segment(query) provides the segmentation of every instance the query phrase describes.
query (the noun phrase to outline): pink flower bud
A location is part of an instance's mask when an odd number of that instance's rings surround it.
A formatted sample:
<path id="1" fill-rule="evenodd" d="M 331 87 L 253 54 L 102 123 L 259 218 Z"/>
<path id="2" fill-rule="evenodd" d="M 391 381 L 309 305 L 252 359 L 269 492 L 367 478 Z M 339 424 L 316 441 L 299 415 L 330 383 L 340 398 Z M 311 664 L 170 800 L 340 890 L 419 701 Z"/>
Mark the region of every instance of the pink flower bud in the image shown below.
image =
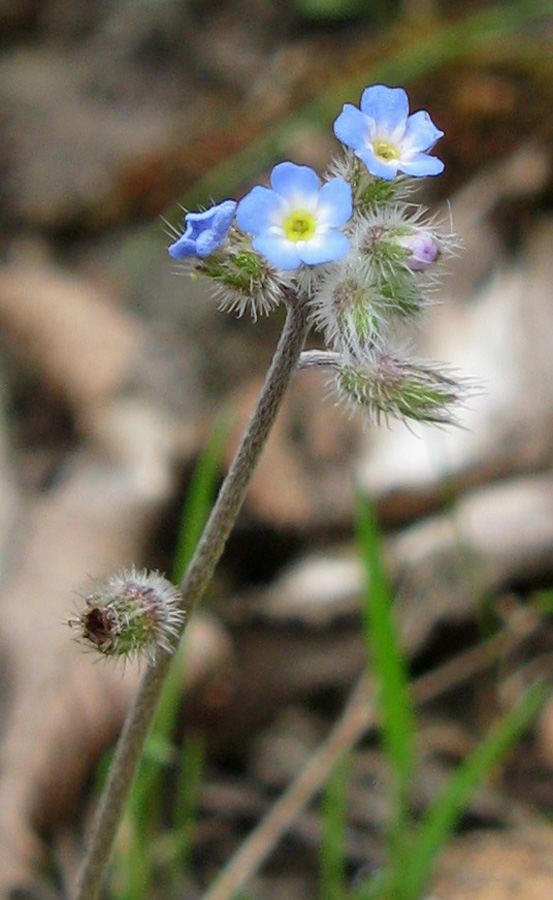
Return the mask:
<path id="1" fill-rule="evenodd" d="M 416 232 L 405 241 L 405 247 L 407 254 L 407 265 L 414 270 L 424 270 L 434 263 L 439 254 L 439 248 L 430 233 L 425 231 Z"/>

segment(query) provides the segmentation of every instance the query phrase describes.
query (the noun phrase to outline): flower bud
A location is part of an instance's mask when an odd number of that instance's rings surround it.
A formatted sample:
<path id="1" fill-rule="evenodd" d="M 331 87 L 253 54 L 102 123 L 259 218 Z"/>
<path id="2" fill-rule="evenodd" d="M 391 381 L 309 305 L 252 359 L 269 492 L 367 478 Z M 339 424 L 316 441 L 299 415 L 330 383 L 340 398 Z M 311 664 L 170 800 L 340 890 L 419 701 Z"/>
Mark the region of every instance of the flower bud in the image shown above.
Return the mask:
<path id="1" fill-rule="evenodd" d="M 407 238 L 403 239 L 402 243 L 406 252 L 406 263 L 412 270 L 425 270 L 435 262 L 439 255 L 439 249 L 437 244 L 431 234 L 427 231 L 420 231 L 415 233 Z"/>
<path id="2" fill-rule="evenodd" d="M 312 304 L 314 325 L 324 332 L 326 346 L 339 351 L 351 352 L 356 357 L 370 351 L 379 338 L 385 319 L 385 312 L 375 300 L 380 299 L 371 292 L 371 284 L 367 284 L 356 259 L 354 257 L 348 265 L 340 267 L 326 278 Z"/>
<path id="3" fill-rule="evenodd" d="M 95 649 L 104 656 L 128 659 L 145 657 L 153 665 L 160 652 L 173 653 L 184 618 L 184 612 L 179 608 L 180 596 L 178 589 L 157 572 L 137 571 L 133 568 L 114 575 L 99 583 L 92 594 L 85 598 L 85 604 L 76 617 L 69 620 L 69 625 L 78 630 L 77 641 Z"/>
<path id="4" fill-rule="evenodd" d="M 383 416 L 439 424 L 453 424 L 457 422 L 451 408 L 460 403 L 466 393 L 466 387 L 434 366 L 403 360 L 389 352 L 377 354 L 361 363 L 347 359 L 335 375 L 339 394 L 347 401 L 362 405 L 368 410 L 371 420 L 378 424 Z"/>
<path id="5" fill-rule="evenodd" d="M 283 299 L 283 280 L 269 262 L 252 248 L 250 239 L 237 228 L 231 227 L 225 246 L 206 259 L 197 262 L 195 272 L 208 276 L 214 283 L 220 310 L 236 311 L 239 317 L 249 308 L 254 321 L 261 315 L 269 314 Z"/>
<path id="6" fill-rule="evenodd" d="M 373 300 L 386 310 L 388 317 L 397 316 L 404 318 L 417 315 L 426 302 L 423 288 L 428 286 L 415 276 L 414 268 L 407 264 L 407 248 L 417 232 L 410 220 L 404 204 L 397 204 L 391 209 L 379 210 L 364 217 L 359 221 L 354 239 L 354 247 L 368 288 Z"/>

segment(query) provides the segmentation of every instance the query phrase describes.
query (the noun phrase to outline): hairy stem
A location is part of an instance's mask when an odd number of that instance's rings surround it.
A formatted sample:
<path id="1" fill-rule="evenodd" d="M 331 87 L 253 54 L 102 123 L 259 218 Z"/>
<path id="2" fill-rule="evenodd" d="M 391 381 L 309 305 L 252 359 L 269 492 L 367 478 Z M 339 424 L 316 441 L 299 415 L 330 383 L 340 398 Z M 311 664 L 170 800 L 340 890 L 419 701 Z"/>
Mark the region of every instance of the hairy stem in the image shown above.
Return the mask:
<path id="1" fill-rule="evenodd" d="M 308 350 L 302 352 L 298 361 L 298 370 L 313 368 L 331 368 L 338 369 L 342 363 L 342 354 L 327 350 Z"/>
<path id="2" fill-rule="evenodd" d="M 288 296 L 287 316 L 283 330 L 256 407 L 231 467 L 223 483 L 192 560 L 181 583 L 182 605 L 189 621 L 211 579 L 243 502 L 248 485 L 271 429 L 303 348 L 308 330 L 306 305 L 301 297 Z M 141 681 L 135 702 L 129 713 L 118 742 L 108 779 L 98 807 L 94 831 L 79 877 L 74 900 L 95 900 L 103 884 L 115 837 L 172 660 L 170 654 L 160 654 L 155 666 L 149 665 Z M 183 623 L 180 638 L 186 627 Z"/>

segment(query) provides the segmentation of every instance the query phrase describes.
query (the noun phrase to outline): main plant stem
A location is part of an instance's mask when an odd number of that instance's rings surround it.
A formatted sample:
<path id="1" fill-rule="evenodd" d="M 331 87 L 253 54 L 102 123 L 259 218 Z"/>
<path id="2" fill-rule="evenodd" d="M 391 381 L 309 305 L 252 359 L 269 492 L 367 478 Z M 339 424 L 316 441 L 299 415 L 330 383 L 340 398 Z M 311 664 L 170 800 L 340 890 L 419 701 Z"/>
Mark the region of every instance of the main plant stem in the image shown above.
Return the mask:
<path id="1" fill-rule="evenodd" d="M 286 390 L 296 368 L 308 331 L 306 303 L 299 296 L 289 296 L 286 321 L 256 407 L 231 467 L 223 483 L 194 555 L 180 586 L 187 622 L 197 607 L 209 583 L 245 497 L 248 485 L 274 422 Z M 148 666 L 141 681 L 135 702 L 128 715 L 118 742 L 108 778 L 98 807 L 93 834 L 79 877 L 74 900 L 95 900 L 104 881 L 116 834 L 172 660 L 170 654 L 160 654 L 156 664 Z M 179 638 L 184 631 L 184 623 Z"/>

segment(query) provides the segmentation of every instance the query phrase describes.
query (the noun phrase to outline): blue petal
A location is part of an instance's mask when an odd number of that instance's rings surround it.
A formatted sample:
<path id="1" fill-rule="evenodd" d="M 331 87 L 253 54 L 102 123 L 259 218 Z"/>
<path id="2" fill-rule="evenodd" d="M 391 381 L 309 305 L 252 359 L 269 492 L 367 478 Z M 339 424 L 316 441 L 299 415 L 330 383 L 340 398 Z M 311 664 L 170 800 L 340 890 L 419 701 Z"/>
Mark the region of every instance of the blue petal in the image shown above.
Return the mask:
<path id="1" fill-rule="evenodd" d="M 443 137 L 444 132 L 438 129 L 434 124 L 426 111 L 419 111 L 410 116 L 407 122 L 407 125 L 402 143 L 402 147 L 408 148 L 414 151 L 427 151 L 434 145 L 439 138 Z"/>
<path id="2" fill-rule="evenodd" d="M 335 121 L 333 127 L 336 137 L 346 146 L 356 150 L 362 147 L 366 144 L 367 137 L 370 125 L 366 116 L 357 108 L 351 104 L 347 103 L 343 107 L 342 111 Z"/>
<path id="3" fill-rule="evenodd" d="M 202 259 L 208 257 L 212 253 L 220 246 L 226 235 L 226 228 L 222 236 L 212 230 L 207 230 L 199 234 L 195 241 L 196 245 L 196 255 Z"/>
<path id="4" fill-rule="evenodd" d="M 196 256 L 203 258 L 208 256 L 221 245 L 225 238 L 233 218 L 236 207 L 235 201 L 227 200 L 204 211 L 196 213 L 187 213 L 185 217 L 186 227 L 185 233 L 179 240 L 169 247 L 169 252 L 172 257 L 180 259 Z"/>
<path id="5" fill-rule="evenodd" d="M 183 235 L 173 244 L 169 246 L 168 251 L 171 257 L 175 259 L 183 259 L 196 256 L 196 242 Z"/>
<path id="6" fill-rule="evenodd" d="M 352 213 L 352 192 L 350 184 L 342 178 L 336 177 L 324 184 L 319 193 L 319 199 L 317 213 L 317 223 L 339 228 L 348 221 Z"/>
<path id="7" fill-rule="evenodd" d="M 361 100 L 361 109 L 363 113 L 371 117 L 376 123 L 378 131 L 390 135 L 398 129 L 404 128 L 409 112 L 409 102 L 406 92 L 401 88 L 390 88 L 384 85 L 375 85 L 364 89 Z"/>
<path id="8" fill-rule="evenodd" d="M 236 207 L 236 202 L 232 200 L 226 200 L 203 211 L 194 213 L 192 212 L 186 214 L 185 219 L 187 226 L 187 230 L 192 235 L 199 234 L 208 229 L 213 230 L 220 234 L 225 235 L 232 221 Z"/>
<path id="9" fill-rule="evenodd" d="M 400 169 L 406 174 L 415 177 L 421 177 L 441 174 L 445 167 L 443 161 L 438 158 L 421 152 L 414 154 L 404 161 L 400 161 Z"/>
<path id="10" fill-rule="evenodd" d="M 298 268 L 301 262 L 297 243 L 289 241 L 283 237 L 265 233 L 258 236 L 253 240 L 252 245 L 253 249 L 265 256 L 268 261 L 279 268 L 287 270 Z"/>
<path id="11" fill-rule="evenodd" d="M 217 232 L 226 234 L 234 217 L 237 205 L 236 201 L 232 200 L 227 200 L 220 203 L 213 208 L 215 214 L 213 227 Z"/>
<path id="12" fill-rule="evenodd" d="M 387 162 L 383 160 L 374 153 L 373 149 L 369 146 L 358 152 L 357 154 L 362 160 L 371 174 L 385 180 L 393 180 L 397 174 L 400 165 L 400 161 L 396 159 Z"/>
<path id="13" fill-rule="evenodd" d="M 300 242 L 299 251 L 299 255 L 302 261 L 308 265 L 315 265 L 337 261 L 343 258 L 347 254 L 350 245 L 347 236 L 339 231 L 332 230 L 327 232 L 318 239 L 316 238 L 310 241 Z"/>
<path id="14" fill-rule="evenodd" d="M 236 214 L 236 221 L 240 228 L 253 234 L 257 234 L 266 230 L 273 225 L 276 217 L 283 206 L 283 199 L 277 194 L 268 188 L 261 186 L 256 186 L 239 202 Z"/>
<path id="15" fill-rule="evenodd" d="M 300 199 L 317 194 L 319 187 L 319 179 L 315 171 L 311 167 L 297 165 L 291 162 L 286 161 L 275 166 L 272 171 L 270 179 L 273 189 L 281 196 L 291 200 Z"/>
<path id="16" fill-rule="evenodd" d="M 187 213 L 185 217 L 186 231 L 191 237 L 201 233 L 202 229 L 205 228 L 210 227 L 210 221 L 213 217 L 213 213 L 211 209 L 196 213 Z"/>

